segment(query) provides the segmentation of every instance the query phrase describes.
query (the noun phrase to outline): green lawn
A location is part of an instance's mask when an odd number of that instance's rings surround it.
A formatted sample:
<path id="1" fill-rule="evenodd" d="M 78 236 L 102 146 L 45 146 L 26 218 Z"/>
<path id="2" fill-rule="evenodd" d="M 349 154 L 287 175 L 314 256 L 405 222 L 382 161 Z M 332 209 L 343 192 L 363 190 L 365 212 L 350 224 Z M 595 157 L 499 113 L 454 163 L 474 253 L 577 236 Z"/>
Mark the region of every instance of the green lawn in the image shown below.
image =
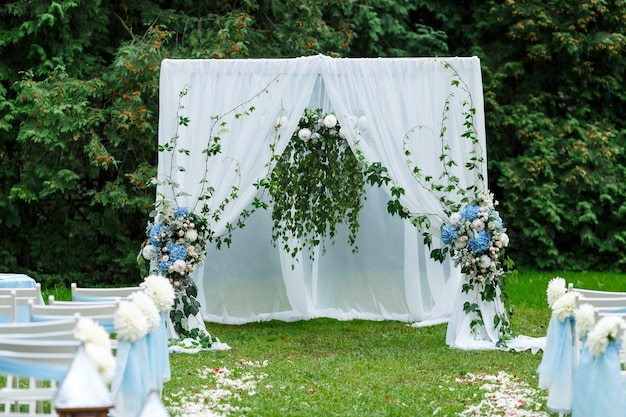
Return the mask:
<path id="1" fill-rule="evenodd" d="M 327 318 L 291 323 L 273 321 L 235 326 L 206 323 L 211 334 L 231 346 L 232 350 L 203 352 L 194 355 L 176 354 L 171 355 L 172 379 L 164 387 L 164 403 L 172 408 L 178 395 L 198 394 L 216 388 L 215 376 L 228 369 L 234 379 L 256 382 L 255 388 L 234 386 L 223 403 L 238 407 L 229 415 L 272 416 L 454 416 L 480 401 L 482 394 L 477 386 L 455 382 L 456 377 L 474 374 L 505 372 L 517 376 L 533 388 L 538 387 L 536 370 L 541 360 L 541 353 L 493 351 L 463 351 L 449 348 L 445 343 L 446 325 L 418 328 L 402 322 L 338 321 Z M 521 272 L 517 279 L 507 283 L 507 290 L 516 309 L 511 322 L 516 333 L 531 336 L 545 336 L 550 313 L 545 300 L 545 291 L 549 280 L 558 275 L 580 287 L 626 291 L 626 279 L 620 274 L 578 273 L 557 272 L 553 273 Z M 240 365 L 241 361 L 266 362 L 266 366 Z"/>

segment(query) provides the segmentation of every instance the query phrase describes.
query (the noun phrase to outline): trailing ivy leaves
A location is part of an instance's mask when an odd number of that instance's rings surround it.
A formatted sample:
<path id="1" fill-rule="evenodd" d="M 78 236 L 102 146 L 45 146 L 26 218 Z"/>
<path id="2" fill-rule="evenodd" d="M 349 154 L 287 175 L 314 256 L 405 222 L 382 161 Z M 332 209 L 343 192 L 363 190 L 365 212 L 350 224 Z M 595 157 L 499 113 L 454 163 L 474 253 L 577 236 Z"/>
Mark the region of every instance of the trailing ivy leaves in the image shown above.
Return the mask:
<path id="1" fill-rule="evenodd" d="M 273 226 L 272 236 L 275 244 L 280 245 L 294 257 L 305 248 L 313 249 L 320 244 L 323 252 L 326 239 L 334 244 L 337 224 L 346 224 L 348 228 L 348 242 L 357 252 L 356 237 L 359 228 L 358 215 L 365 199 L 364 187 L 365 177 L 343 134 L 335 116 L 324 112 L 320 109 L 306 109 L 297 129 L 282 155 L 276 157 L 275 166 L 267 179 L 261 182 L 261 186 L 268 188 L 271 199 Z M 313 259 L 315 251 L 311 250 L 309 256 Z"/>

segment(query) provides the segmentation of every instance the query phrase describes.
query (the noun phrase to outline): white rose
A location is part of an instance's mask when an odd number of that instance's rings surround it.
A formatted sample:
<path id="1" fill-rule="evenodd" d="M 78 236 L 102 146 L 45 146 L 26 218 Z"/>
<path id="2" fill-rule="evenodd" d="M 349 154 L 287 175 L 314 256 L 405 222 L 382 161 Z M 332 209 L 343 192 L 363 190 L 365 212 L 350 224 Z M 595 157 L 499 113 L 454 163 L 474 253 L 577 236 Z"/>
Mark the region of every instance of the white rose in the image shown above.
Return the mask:
<path id="1" fill-rule="evenodd" d="M 305 142 L 309 140 L 311 137 L 312 132 L 307 128 L 301 128 L 298 133 L 298 137 L 303 141 Z"/>
<path id="2" fill-rule="evenodd" d="M 491 258 L 487 255 L 482 255 L 479 260 L 479 265 L 480 267 L 485 269 L 490 267 L 491 265 Z"/>
<path id="3" fill-rule="evenodd" d="M 456 224 L 460 222 L 462 218 L 461 214 L 457 212 L 455 212 L 451 214 L 449 219 L 452 224 Z"/>
<path id="4" fill-rule="evenodd" d="M 195 242 L 197 239 L 198 238 L 198 234 L 196 230 L 194 229 L 189 229 L 191 230 L 187 230 L 185 234 L 185 239 L 190 242 Z"/>
<path id="5" fill-rule="evenodd" d="M 500 237 L 499 239 L 504 247 L 507 247 L 509 243 L 509 239 L 508 235 L 504 232 L 502 232 L 501 234 L 500 232 Z"/>
<path id="6" fill-rule="evenodd" d="M 454 240 L 454 242 L 455 248 L 460 249 L 461 249 L 465 248 L 467 244 L 468 238 L 468 237 L 464 235 Z"/>
<path id="7" fill-rule="evenodd" d="M 176 260 L 172 266 L 173 270 L 174 271 L 182 275 L 183 274 L 185 273 L 187 266 L 185 262 L 185 261 L 178 259 L 180 260 Z"/>
<path id="8" fill-rule="evenodd" d="M 484 230 L 485 228 L 485 224 L 482 220 L 478 219 L 476 219 L 472 222 L 472 226 L 475 230 L 480 231 Z"/>
<path id="9" fill-rule="evenodd" d="M 339 136 L 341 139 L 345 139 L 346 138 L 345 133 L 342 127 L 341 129 L 340 127 L 339 132 Z"/>
<path id="10" fill-rule="evenodd" d="M 150 244 L 143 247 L 142 251 L 142 255 L 145 259 L 149 260 L 153 257 L 154 257 L 157 251 L 156 247 Z"/>
<path id="11" fill-rule="evenodd" d="M 330 129 L 335 127 L 337 123 L 337 119 L 334 115 L 330 114 L 324 118 L 323 122 L 325 126 L 326 127 Z"/>

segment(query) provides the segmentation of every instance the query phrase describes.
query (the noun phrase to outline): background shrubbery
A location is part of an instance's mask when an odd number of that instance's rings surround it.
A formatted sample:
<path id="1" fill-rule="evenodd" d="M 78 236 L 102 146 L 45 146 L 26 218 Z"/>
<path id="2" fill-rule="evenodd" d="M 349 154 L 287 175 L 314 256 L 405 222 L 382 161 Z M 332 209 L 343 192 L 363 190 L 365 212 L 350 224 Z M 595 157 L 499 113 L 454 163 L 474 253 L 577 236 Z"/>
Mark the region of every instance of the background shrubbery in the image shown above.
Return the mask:
<path id="1" fill-rule="evenodd" d="M 509 252 L 521 268 L 626 271 L 626 186 L 624 180 L 624 91 L 626 2 L 617 0 L 490 1 L 426 0 L 254 0 L 200 2 L 180 0 L 93 1 L 20 0 L 2 3 L 0 11 L 0 270 L 24 272 L 51 283 L 118 284 L 137 282 L 140 278 L 135 260 L 155 196 L 148 179 L 156 172 L 159 64 L 163 58 L 211 58 L 288 57 L 317 54 L 354 57 L 399 56 L 479 56 L 483 64 L 490 184 L 501 202 L 500 211 L 509 228 L 512 244 Z"/>

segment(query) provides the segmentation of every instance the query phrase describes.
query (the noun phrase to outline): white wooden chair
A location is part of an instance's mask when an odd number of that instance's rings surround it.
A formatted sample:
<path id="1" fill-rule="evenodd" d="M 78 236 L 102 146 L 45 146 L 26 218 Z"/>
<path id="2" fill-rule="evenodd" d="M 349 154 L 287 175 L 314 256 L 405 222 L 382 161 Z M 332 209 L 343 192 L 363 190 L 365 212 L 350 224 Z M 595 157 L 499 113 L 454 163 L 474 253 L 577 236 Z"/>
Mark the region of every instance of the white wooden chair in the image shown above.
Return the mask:
<path id="1" fill-rule="evenodd" d="M 91 303 L 69 302 L 59 304 L 55 303 L 46 305 L 36 305 L 31 301 L 29 302 L 30 322 L 38 322 L 71 318 L 78 313 L 82 317 L 89 318 L 100 324 L 110 335 L 114 333 L 113 319 L 116 311 L 119 305 L 119 301 L 115 301 L 103 303 Z M 112 340 L 114 347 L 116 341 Z"/>
<path id="2" fill-rule="evenodd" d="M 14 338 L 5 333 L 0 339 L 0 374 L 5 374 L 7 383 L 0 390 L 0 416 L 18 417 L 31 416 L 47 416 L 56 415 L 51 402 L 57 390 L 58 383 L 64 376 L 81 342 L 73 338 L 67 338 L 51 340 L 44 337 Z"/>
<path id="3" fill-rule="evenodd" d="M 114 300 L 127 298 L 130 294 L 143 289 L 141 286 L 127 287 L 104 288 L 86 287 L 78 287 L 77 283 L 72 283 L 71 286 L 72 301 L 76 301 L 80 302 L 91 301 Z"/>
<path id="4" fill-rule="evenodd" d="M 35 300 L 39 304 L 43 304 L 43 300 L 41 288 L 41 284 L 36 282 L 35 287 L 16 287 L 8 288 L 4 287 L 0 288 L 0 295 L 7 295 L 14 291 L 16 295 L 16 297 L 21 299 L 24 298 L 28 299 L 31 298 Z"/>
<path id="5" fill-rule="evenodd" d="M 17 299 L 15 291 L 11 291 L 7 294 L 0 295 L 0 316 L 4 323 L 15 323 L 17 319 Z"/>

